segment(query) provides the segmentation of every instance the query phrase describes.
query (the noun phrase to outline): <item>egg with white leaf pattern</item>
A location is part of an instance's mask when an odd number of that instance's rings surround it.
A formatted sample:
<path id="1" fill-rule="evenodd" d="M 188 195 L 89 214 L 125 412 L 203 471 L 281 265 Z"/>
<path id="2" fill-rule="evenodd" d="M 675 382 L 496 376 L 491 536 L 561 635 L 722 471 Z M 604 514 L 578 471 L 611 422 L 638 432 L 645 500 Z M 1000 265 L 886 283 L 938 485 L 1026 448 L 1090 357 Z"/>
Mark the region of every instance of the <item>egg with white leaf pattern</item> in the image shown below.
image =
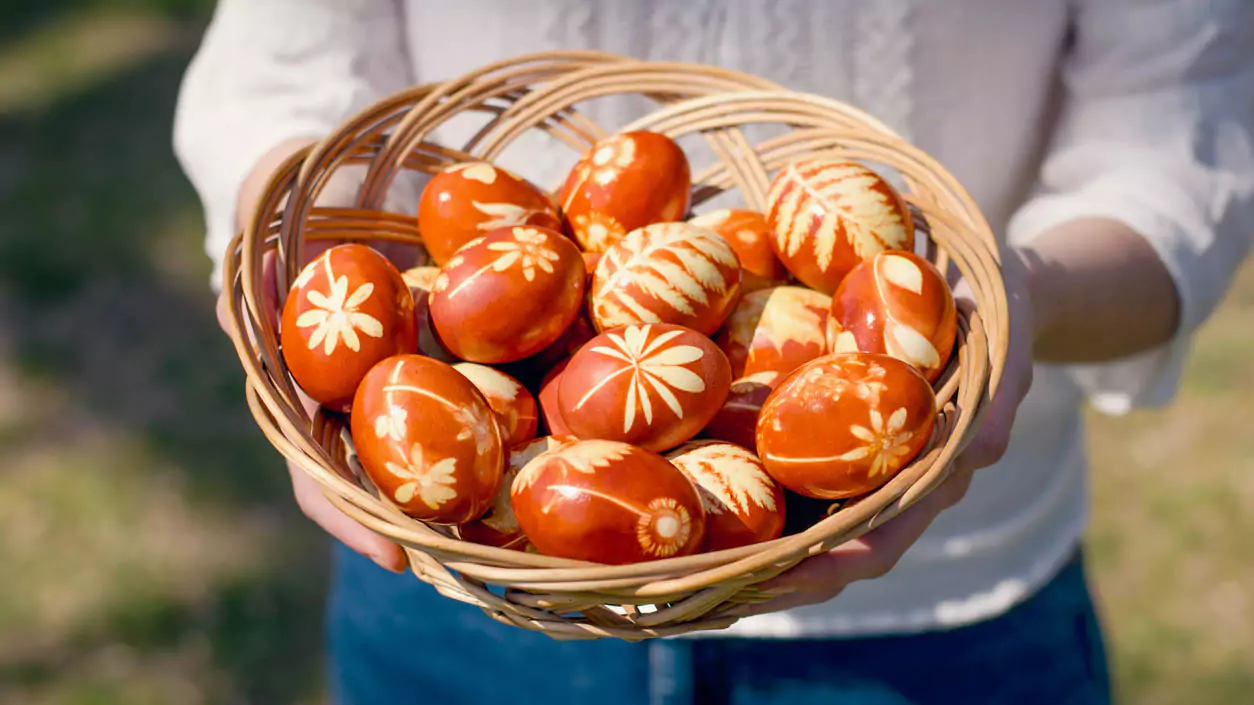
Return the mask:
<path id="1" fill-rule="evenodd" d="M 704 551 L 715 551 L 748 545 L 779 538 L 785 523 L 785 500 L 783 488 L 768 474 L 757 456 L 741 446 L 719 441 L 695 441 L 686 444 L 667 454 L 666 458 L 688 476 L 698 487 L 707 516 Z"/>

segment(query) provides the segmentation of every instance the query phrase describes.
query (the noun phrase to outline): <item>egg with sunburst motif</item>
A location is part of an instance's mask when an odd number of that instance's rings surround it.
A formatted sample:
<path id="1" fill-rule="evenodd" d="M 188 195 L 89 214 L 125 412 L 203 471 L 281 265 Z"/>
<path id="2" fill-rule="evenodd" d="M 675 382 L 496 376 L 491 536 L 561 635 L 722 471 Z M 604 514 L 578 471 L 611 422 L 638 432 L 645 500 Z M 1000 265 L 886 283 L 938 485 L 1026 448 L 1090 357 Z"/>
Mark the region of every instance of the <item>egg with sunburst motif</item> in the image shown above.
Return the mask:
<path id="1" fill-rule="evenodd" d="M 583 439 L 601 439 L 628 442 L 650 450 L 665 451 L 695 436 L 723 405 L 731 380 L 730 367 L 724 354 L 708 338 L 686 327 L 662 324 L 624 326 L 603 333 L 581 348 L 562 373 L 558 393 L 559 414 L 572 434 Z"/>
<path id="2" fill-rule="evenodd" d="M 633 231 L 605 252 L 598 263 L 589 297 L 589 307 L 593 323 L 601 331 L 625 325 L 648 323 L 667 323 L 686 326 L 709 336 L 726 320 L 739 295 L 740 267 L 735 252 L 725 240 L 712 232 L 684 223 L 659 223 Z"/>
<path id="3" fill-rule="evenodd" d="M 832 294 L 846 274 L 861 262 L 887 250 L 911 250 L 914 245 L 913 223 L 905 201 L 887 181 L 872 169 L 857 163 L 811 157 L 788 164 L 773 179 L 768 196 L 768 218 L 774 233 L 772 243 L 779 258 L 794 276 L 809 287 L 826 294 Z"/>
<path id="4" fill-rule="evenodd" d="M 701 546 L 705 527 L 705 512 L 694 484 L 675 466 L 655 453 L 624 443 L 600 440 L 567 442 L 529 461 L 513 482 L 512 502 L 517 520 L 527 538 L 542 554 L 609 564 L 624 564 L 693 554 Z"/>

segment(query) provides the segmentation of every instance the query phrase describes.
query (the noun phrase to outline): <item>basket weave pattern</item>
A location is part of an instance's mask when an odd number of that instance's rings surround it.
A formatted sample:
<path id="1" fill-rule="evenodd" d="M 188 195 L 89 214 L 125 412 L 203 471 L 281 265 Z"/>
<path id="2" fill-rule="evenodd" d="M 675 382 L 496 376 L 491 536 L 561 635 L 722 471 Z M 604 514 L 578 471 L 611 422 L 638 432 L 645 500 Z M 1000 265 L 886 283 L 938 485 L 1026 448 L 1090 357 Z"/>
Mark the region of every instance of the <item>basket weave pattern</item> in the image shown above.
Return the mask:
<path id="1" fill-rule="evenodd" d="M 276 169 L 247 226 L 226 253 L 225 284 L 237 349 L 247 375 L 246 395 L 254 417 L 273 446 L 320 484 L 334 505 L 370 529 L 405 546 L 413 572 L 448 597 L 479 606 L 496 620 L 563 638 L 615 637 L 636 640 L 727 627 L 743 607 L 772 597 L 755 585 L 886 522 L 941 483 L 997 388 L 1006 349 L 1008 322 L 997 247 L 985 220 L 971 198 L 941 166 L 868 115 L 836 101 L 785 91 L 766 80 L 707 66 L 645 62 L 594 52 L 558 52 L 526 56 L 492 65 L 450 81 L 414 87 L 364 110 L 318 144 L 299 152 Z M 960 302 L 958 339 L 950 368 L 936 384 L 939 415 L 933 439 L 916 460 L 878 491 L 841 509 L 802 533 L 743 548 L 623 566 L 606 566 L 462 542 L 445 527 L 429 526 L 406 516 L 378 494 L 355 462 L 343 417 L 305 411 L 280 355 L 272 301 L 263 293 L 263 257 L 272 250 L 278 255 L 279 304 L 301 268 L 303 244 L 311 240 L 421 242 L 414 217 L 381 211 L 384 195 L 402 170 L 434 173 L 456 161 L 491 160 L 527 130 L 542 129 L 580 153 L 608 132 L 572 108 L 573 104 L 615 94 L 643 94 L 658 104 L 658 109 L 624 129 L 649 129 L 675 138 L 699 132 L 717 158 L 715 166 L 693 176 L 693 208 L 725 191 L 735 190 L 747 208 L 764 210 L 770 175 L 793 158 L 819 153 L 891 167 L 904 178 L 904 196 L 917 216 L 929 259 L 943 271 L 952 263 L 972 288 L 974 302 Z M 333 172 L 354 163 L 368 167 L 355 208 L 314 208 L 314 203 Z M 485 113 L 489 122 L 458 150 L 428 142 L 432 130 L 464 110 Z M 738 128 L 758 123 L 788 126 L 786 133 L 755 145 Z"/>

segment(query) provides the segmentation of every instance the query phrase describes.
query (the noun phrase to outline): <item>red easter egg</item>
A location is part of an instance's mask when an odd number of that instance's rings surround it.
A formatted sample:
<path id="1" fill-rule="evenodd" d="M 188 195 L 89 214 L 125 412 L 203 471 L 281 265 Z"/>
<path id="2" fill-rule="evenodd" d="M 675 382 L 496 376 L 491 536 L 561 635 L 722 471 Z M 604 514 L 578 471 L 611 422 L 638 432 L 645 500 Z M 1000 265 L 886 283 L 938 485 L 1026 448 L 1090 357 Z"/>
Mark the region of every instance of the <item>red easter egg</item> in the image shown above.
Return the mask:
<path id="1" fill-rule="evenodd" d="M 524 466 L 541 453 L 559 446 L 564 442 L 550 435 L 528 441 L 511 449 L 508 454 L 506 470 L 491 507 L 480 519 L 459 526 L 459 534 L 462 539 L 480 544 L 515 550 L 525 550 L 527 539 L 519 525 L 512 506 L 511 493 L 513 481 Z"/>
<path id="2" fill-rule="evenodd" d="M 862 261 L 886 250 L 911 250 L 914 244 L 913 224 L 905 202 L 893 187 L 876 172 L 860 164 L 823 159 L 805 159 L 788 164 L 774 178 L 768 196 L 768 218 L 774 233 L 772 243 L 779 258 L 794 276 L 809 287 L 827 294 L 833 293 L 846 274 Z"/>
<path id="3" fill-rule="evenodd" d="M 777 387 L 763 407 L 757 428 L 757 450 L 769 474 L 790 490 L 813 498 L 836 499 L 864 494 L 882 486 L 910 462 L 928 442 L 936 419 L 936 401 L 931 385 L 911 366 L 888 355 L 854 353 L 829 355 L 803 365 Z"/>
<path id="4" fill-rule="evenodd" d="M 727 355 L 735 377 L 774 373 L 777 381 L 802 364 L 820 356 L 826 352 L 826 327 L 831 298 L 810 289 L 789 286 L 760 290 L 742 297 L 717 338 L 719 345 Z"/>
<path id="5" fill-rule="evenodd" d="M 414 297 L 416 322 L 418 332 L 417 352 L 445 362 L 454 362 L 458 359 L 443 346 L 434 330 L 430 315 L 429 296 L 439 272 L 439 267 L 421 266 L 404 271 L 402 276 Z"/>
<path id="6" fill-rule="evenodd" d="M 490 407 L 496 414 L 506 447 L 512 447 L 532 439 L 536 436 L 538 425 L 537 405 L 534 397 L 519 381 L 505 373 L 490 367 L 473 363 L 459 363 L 453 367 L 470 380 L 485 398 Z"/>
<path id="7" fill-rule="evenodd" d="M 842 282 L 832 300 L 830 317 L 827 324 L 827 342 L 833 352 L 856 352 L 885 353 L 913 365 L 929 382 L 938 379 L 949 359 L 956 335 L 956 308 L 950 288 L 941 274 L 930 262 L 910 252 L 881 253 L 854 268 Z"/>
<path id="8" fill-rule="evenodd" d="M 606 251 L 598 263 L 589 297 L 590 316 L 599 331 L 636 323 L 669 323 L 686 326 L 706 335 L 713 334 L 730 314 L 739 293 L 740 269 L 736 254 L 727 241 L 712 232 L 684 223 L 658 223 L 633 231 Z"/>
<path id="9" fill-rule="evenodd" d="M 431 316 L 439 338 L 449 350 L 462 359 L 484 363 L 510 362 L 534 355 L 559 339 L 578 315 L 585 290 L 586 274 L 580 252 L 571 241 L 555 231 L 526 226 L 518 226 L 497 230 L 466 245 L 441 269 L 430 298 Z"/>
<path id="10" fill-rule="evenodd" d="M 541 382 L 537 397 L 541 417 L 544 423 L 544 427 L 549 435 L 565 437 L 573 435 L 561 415 L 558 395 L 560 384 L 560 377 L 571 360 L 567 359 L 561 361 L 551 369 Z"/>
<path id="11" fill-rule="evenodd" d="M 597 440 L 569 442 L 539 455 L 524 467 L 513 484 L 512 497 L 516 518 L 530 542 L 543 554 L 601 563 L 623 564 L 691 554 L 701 545 L 706 518 L 695 486 L 682 472 L 659 455 L 625 443 Z"/>
<path id="12" fill-rule="evenodd" d="M 739 547 L 779 538 L 785 523 L 785 500 L 783 488 L 769 475 L 756 455 L 741 446 L 717 441 L 693 441 L 682 446 L 665 457 L 696 484 L 706 512 L 706 531 L 702 551 L 714 551 Z"/>
<path id="13" fill-rule="evenodd" d="M 414 301 L 399 272 L 387 259 L 369 247 L 356 244 L 345 244 L 328 249 L 308 264 L 294 282 L 283 309 L 280 336 L 284 361 L 296 382 L 310 398 L 333 410 L 348 411 L 359 382 L 375 364 L 389 356 L 413 351 L 418 343 Z"/>
<path id="14" fill-rule="evenodd" d="M 491 506 L 502 477 L 504 462 L 502 435 L 495 416 L 484 397 L 467 378 L 447 364 L 419 355 L 399 355 L 383 361 L 370 370 L 358 389 L 351 418 L 351 432 L 362 467 L 381 493 L 414 518 L 435 523 L 462 523 L 481 517 Z"/>
<path id="15" fill-rule="evenodd" d="M 741 286 L 742 294 L 766 288 L 783 285 L 788 281 L 790 275 L 778 258 L 772 245 L 773 231 L 765 216 L 760 212 L 741 209 L 721 209 L 689 219 L 689 224 L 712 231 L 726 239 L 737 255 L 742 269 Z"/>
<path id="16" fill-rule="evenodd" d="M 557 341 L 535 355 L 515 364 L 517 376 L 528 383 L 544 377 L 559 363 L 569 358 L 597 334 L 585 313 L 581 311 L 572 324 Z"/>
<path id="17" fill-rule="evenodd" d="M 572 434 L 580 438 L 622 441 L 657 451 L 671 449 L 696 435 L 720 409 L 728 393 L 732 376 L 725 355 L 707 338 L 688 328 L 665 324 L 645 324 L 614 329 L 601 334 L 579 350 L 562 373 L 558 391 L 559 413 Z"/>
<path id="18" fill-rule="evenodd" d="M 756 452 L 756 426 L 762 408 L 773 389 L 773 385 L 779 376 L 771 371 L 738 379 L 732 382 L 727 398 L 723 405 L 702 431 L 700 435 L 706 438 L 726 441 Z"/>
<path id="19" fill-rule="evenodd" d="M 633 230 L 652 223 L 680 220 L 687 213 L 691 186 L 690 168 L 686 156 L 676 143 L 665 135 L 644 131 L 636 131 L 612 136 L 598 143 L 575 164 L 560 192 L 558 200 L 566 217 L 568 231 L 586 251 L 601 252 Z"/>
<path id="20" fill-rule="evenodd" d="M 492 231 L 515 225 L 532 225 L 554 230 L 561 230 L 561 218 L 552 199 L 537 187 L 505 170 L 484 162 L 470 162 L 453 165 L 432 177 L 422 193 L 418 211 L 419 229 L 430 256 L 438 264 L 444 264 L 465 244 Z"/>

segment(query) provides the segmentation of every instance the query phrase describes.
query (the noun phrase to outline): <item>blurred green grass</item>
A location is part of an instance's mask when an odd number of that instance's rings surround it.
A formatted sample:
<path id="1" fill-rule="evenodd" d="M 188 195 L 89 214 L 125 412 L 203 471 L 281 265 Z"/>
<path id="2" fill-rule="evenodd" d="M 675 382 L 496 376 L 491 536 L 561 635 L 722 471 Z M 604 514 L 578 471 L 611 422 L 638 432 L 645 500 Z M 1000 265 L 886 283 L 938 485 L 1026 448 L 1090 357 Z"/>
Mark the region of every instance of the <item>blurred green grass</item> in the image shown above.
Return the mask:
<path id="1" fill-rule="evenodd" d="M 214 322 L 198 205 L 170 152 L 171 114 L 179 80 L 204 24 L 207 0 L 65 0 L 0 8 L 0 483 L 0 566 L 0 705 L 198 703 L 308 704 L 321 700 L 320 610 L 325 573 L 325 539 L 294 510 L 281 466 L 244 409 L 238 363 Z M 1141 705 L 1235 705 L 1248 702 L 1254 681 L 1254 437 L 1245 426 L 1254 387 L 1254 266 L 1245 267 L 1234 293 L 1200 337 L 1178 403 L 1168 410 L 1092 421 L 1094 505 L 1090 557 L 1109 632 L 1122 703 Z"/>

